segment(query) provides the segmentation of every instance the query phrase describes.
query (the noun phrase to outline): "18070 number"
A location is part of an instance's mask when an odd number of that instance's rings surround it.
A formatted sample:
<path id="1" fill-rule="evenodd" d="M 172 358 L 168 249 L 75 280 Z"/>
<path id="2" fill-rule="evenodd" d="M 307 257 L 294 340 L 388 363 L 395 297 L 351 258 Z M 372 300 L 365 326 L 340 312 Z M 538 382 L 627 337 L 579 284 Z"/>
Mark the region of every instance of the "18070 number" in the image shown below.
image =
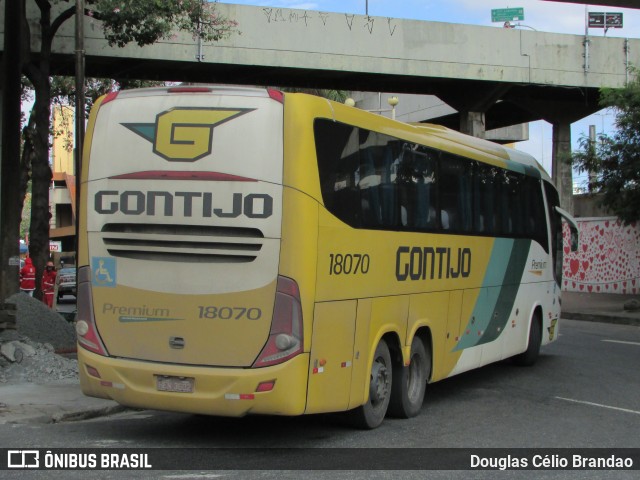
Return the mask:
<path id="1" fill-rule="evenodd" d="M 199 306 L 199 318 L 228 320 L 232 319 L 237 320 L 245 319 L 252 320 L 257 320 L 261 318 L 262 314 L 261 309 L 257 308 L 233 307 L 201 306 Z"/>
<path id="2" fill-rule="evenodd" d="M 344 275 L 367 274 L 370 267 L 370 258 L 368 254 L 333 254 L 329 254 L 330 265 L 329 275 Z"/>

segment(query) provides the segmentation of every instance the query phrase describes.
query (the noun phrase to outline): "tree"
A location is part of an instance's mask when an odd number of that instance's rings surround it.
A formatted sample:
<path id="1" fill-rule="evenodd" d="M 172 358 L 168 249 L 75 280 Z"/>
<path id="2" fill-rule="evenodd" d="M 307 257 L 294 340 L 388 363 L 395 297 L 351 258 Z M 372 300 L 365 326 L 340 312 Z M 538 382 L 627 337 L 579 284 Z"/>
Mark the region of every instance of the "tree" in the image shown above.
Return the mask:
<path id="1" fill-rule="evenodd" d="M 616 110 L 615 123 L 616 129 L 612 135 L 600 134 L 595 142 L 585 137 L 580 139 L 578 151 L 573 153 L 573 161 L 580 172 L 592 172 L 594 176 L 590 183 L 591 191 L 602 194 L 602 204 L 613 212 L 626 224 L 640 220 L 640 77 L 637 70 L 633 70 L 634 78 L 622 89 L 601 89 L 601 107 L 612 107 Z"/>
<path id="2" fill-rule="evenodd" d="M 24 117 L 24 111 L 22 115 L 23 132 L 22 139 L 22 153 L 20 163 L 19 186 L 19 203 L 22 207 L 20 230 L 20 238 L 25 238 L 29 235 L 31 210 L 31 166 L 34 153 L 35 117 L 33 109 L 27 121 Z M 121 80 L 93 78 L 87 78 L 85 84 L 85 114 L 88 115 L 93 104 L 100 96 L 113 91 L 131 88 L 141 88 L 165 85 L 165 82 L 137 80 Z M 75 107 L 75 79 L 71 77 L 54 76 L 50 79 L 51 83 L 51 105 Z M 65 148 L 69 150 L 73 148 L 73 131 L 57 131 L 53 128 L 49 131 L 50 138 L 65 136 Z M 33 100 L 32 95 L 33 87 L 29 81 L 23 77 L 22 88 L 23 92 L 22 97 L 22 102 L 29 102 Z M 66 109 L 60 109 L 63 113 L 69 111 Z"/>
<path id="3" fill-rule="evenodd" d="M 35 97 L 33 120 L 25 131 L 25 150 L 22 161 L 29 163 L 24 168 L 30 169 L 32 186 L 30 240 L 30 253 L 37 271 L 37 278 L 41 277 L 49 251 L 49 188 L 53 174 L 49 162 L 49 143 L 52 90 L 51 72 L 52 62 L 52 43 L 60 27 L 76 14 L 76 0 L 34 0 L 39 12 L 40 40 L 40 51 L 34 54 L 30 51 L 31 34 L 24 4 L 22 10 L 23 42 L 22 71 L 32 84 Z M 205 41 L 216 41 L 231 34 L 237 26 L 236 22 L 218 14 L 215 1 L 198 0 L 85 0 L 85 15 L 101 21 L 104 34 L 110 45 L 122 47 L 134 41 L 140 46 L 152 44 L 160 39 L 169 38 L 175 30 L 189 32 Z"/>
<path id="4" fill-rule="evenodd" d="M 347 96 L 348 96 L 346 91 L 321 89 L 307 88 L 285 87 L 281 89 L 286 92 L 297 93 L 305 93 L 318 96 L 342 103 L 346 100 Z"/>

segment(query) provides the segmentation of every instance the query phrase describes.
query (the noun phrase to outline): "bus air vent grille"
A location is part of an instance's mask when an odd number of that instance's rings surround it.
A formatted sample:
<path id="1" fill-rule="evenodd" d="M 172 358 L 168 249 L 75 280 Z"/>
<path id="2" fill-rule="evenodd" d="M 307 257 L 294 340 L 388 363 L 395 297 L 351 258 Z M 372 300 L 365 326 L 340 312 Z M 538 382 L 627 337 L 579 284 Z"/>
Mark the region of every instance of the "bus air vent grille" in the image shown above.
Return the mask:
<path id="1" fill-rule="evenodd" d="M 144 224 L 110 223 L 103 226 L 101 232 L 102 240 L 109 254 L 116 257 L 155 261 L 206 263 L 247 263 L 255 260 L 263 246 L 264 236 L 260 230 L 251 228 L 221 227 L 188 225 Z"/>

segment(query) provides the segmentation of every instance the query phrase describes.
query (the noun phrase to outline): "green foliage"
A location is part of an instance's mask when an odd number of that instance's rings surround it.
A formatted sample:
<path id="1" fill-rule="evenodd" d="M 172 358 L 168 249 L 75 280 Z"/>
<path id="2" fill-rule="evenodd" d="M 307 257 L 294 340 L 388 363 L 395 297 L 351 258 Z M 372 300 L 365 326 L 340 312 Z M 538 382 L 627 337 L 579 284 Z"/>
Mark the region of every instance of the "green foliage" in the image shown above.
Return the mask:
<path id="1" fill-rule="evenodd" d="M 281 90 L 292 93 L 305 93 L 318 96 L 342 103 L 346 100 L 347 96 L 347 91 L 336 90 L 316 89 L 302 88 L 286 87 Z"/>
<path id="2" fill-rule="evenodd" d="M 24 240 L 27 236 L 30 228 L 31 212 L 31 193 L 27 193 L 25 197 L 22 212 L 22 216 L 20 222 L 20 238 Z"/>
<path id="3" fill-rule="evenodd" d="M 584 137 L 579 140 L 580 148 L 573 155 L 573 161 L 580 172 L 593 172 L 596 176 L 590 184 L 591 190 L 602 194 L 602 204 L 608 208 L 627 224 L 640 219 L 640 77 L 638 71 L 634 71 L 634 79 L 621 89 L 602 89 L 601 94 L 601 106 L 606 107 L 613 107 L 616 111 L 615 123 L 616 129 L 612 135 L 600 134 L 595 143 Z"/>
<path id="4" fill-rule="evenodd" d="M 102 78 L 87 78 L 85 81 L 85 112 L 88 115 L 93 104 L 99 97 L 110 92 L 117 91 L 124 89 L 164 86 L 165 82 L 137 80 L 118 80 Z M 51 101 L 52 105 L 67 105 L 75 107 L 76 95 L 75 77 L 70 77 L 56 76 L 51 78 Z"/>
<path id="5" fill-rule="evenodd" d="M 136 42 L 140 46 L 152 44 L 159 39 L 168 39 L 172 37 L 175 30 L 190 32 L 194 38 L 200 37 L 205 41 L 217 41 L 228 36 L 236 30 L 237 22 L 228 19 L 220 14 L 215 8 L 217 1 L 211 2 L 204 0 L 95 0 L 89 2 L 89 15 L 94 16 L 103 22 L 103 27 L 105 36 L 111 46 L 115 45 L 122 47 L 132 42 Z"/>

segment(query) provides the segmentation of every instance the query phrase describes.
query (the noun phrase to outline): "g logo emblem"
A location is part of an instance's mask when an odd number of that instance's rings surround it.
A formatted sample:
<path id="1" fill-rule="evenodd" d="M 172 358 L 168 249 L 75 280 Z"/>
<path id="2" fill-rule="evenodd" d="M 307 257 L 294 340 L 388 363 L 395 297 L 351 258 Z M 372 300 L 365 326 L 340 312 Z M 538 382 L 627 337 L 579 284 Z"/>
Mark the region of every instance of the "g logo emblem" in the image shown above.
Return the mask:
<path id="1" fill-rule="evenodd" d="M 184 107 L 176 107 L 157 115 L 155 124 L 121 124 L 125 127 L 153 143 L 153 152 L 169 161 L 184 162 L 192 162 L 211 154 L 212 148 L 213 128 L 219 125 L 251 111 L 253 109 L 235 109 Z"/>

